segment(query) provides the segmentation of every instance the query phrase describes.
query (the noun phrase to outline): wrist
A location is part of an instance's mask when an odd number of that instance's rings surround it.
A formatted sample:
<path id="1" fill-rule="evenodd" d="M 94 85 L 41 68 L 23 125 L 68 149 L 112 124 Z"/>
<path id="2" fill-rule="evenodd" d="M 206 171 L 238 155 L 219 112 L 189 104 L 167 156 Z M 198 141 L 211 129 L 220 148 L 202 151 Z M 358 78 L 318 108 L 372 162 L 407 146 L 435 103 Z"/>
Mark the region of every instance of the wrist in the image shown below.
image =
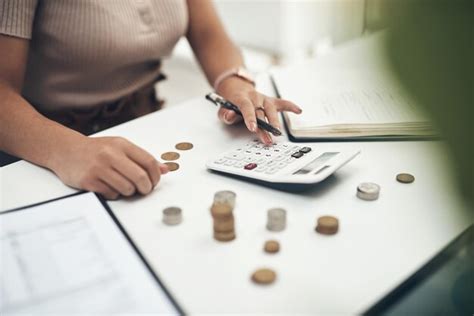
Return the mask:
<path id="1" fill-rule="evenodd" d="M 229 95 L 233 94 L 237 92 L 247 91 L 251 91 L 255 90 L 254 84 L 253 84 L 248 81 L 238 77 L 234 76 L 233 77 L 229 77 L 222 81 L 217 90 L 216 93 L 223 96 Z"/>
<path id="2" fill-rule="evenodd" d="M 59 169 L 62 165 L 67 164 L 70 159 L 71 155 L 75 155 L 78 151 L 83 146 L 84 142 L 88 140 L 88 137 L 66 127 L 61 126 L 57 131 L 56 136 L 51 140 L 49 148 L 49 154 L 45 163 L 45 167 L 49 169 L 55 171 Z"/>

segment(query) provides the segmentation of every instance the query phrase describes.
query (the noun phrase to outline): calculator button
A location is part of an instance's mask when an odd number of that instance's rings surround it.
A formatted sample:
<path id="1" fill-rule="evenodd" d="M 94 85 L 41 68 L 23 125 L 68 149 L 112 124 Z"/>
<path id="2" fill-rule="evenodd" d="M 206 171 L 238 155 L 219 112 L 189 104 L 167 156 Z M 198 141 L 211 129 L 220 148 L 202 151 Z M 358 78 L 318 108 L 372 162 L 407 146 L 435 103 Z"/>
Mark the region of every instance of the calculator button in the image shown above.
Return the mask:
<path id="1" fill-rule="evenodd" d="M 226 160 L 228 161 L 224 162 L 224 165 L 227 166 L 231 166 L 235 164 L 237 162 L 233 160 Z"/>
<path id="2" fill-rule="evenodd" d="M 257 172 L 262 172 L 266 170 L 268 168 L 265 166 L 260 165 L 254 170 Z"/>
<path id="3" fill-rule="evenodd" d="M 277 164 L 278 169 L 279 168 L 283 168 L 287 166 L 287 163 L 283 162 L 281 162 Z"/>
<path id="4" fill-rule="evenodd" d="M 243 169 L 250 170 L 251 170 L 257 167 L 257 164 L 255 163 L 249 163 L 243 167 L 245 168 Z"/>
<path id="5" fill-rule="evenodd" d="M 273 174 L 277 172 L 278 170 L 278 168 L 274 167 L 272 168 L 270 168 L 264 173 L 269 174 Z"/>
<path id="6" fill-rule="evenodd" d="M 223 158 L 222 158 L 215 160 L 214 163 L 217 164 L 222 164 L 226 162 L 227 160 Z"/>
<path id="7" fill-rule="evenodd" d="M 298 151 L 298 152 L 293 153 L 291 156 L 291 157 L 298 158 L 302 157 L 304 155 L 303 153 Z"/>
<path id="8" fill-rule="evenodd" d="M 280 161 L 285 159 L 287 157 L 283 155 L 280 155 L 274 158 L 275 161 Z"/>
<path id="9" fill-rule="evenodd" d="M 310 152 L 312 149 L 309 147 L 304 147 L 300 149 L 300 152 L 305 154 Z"/>

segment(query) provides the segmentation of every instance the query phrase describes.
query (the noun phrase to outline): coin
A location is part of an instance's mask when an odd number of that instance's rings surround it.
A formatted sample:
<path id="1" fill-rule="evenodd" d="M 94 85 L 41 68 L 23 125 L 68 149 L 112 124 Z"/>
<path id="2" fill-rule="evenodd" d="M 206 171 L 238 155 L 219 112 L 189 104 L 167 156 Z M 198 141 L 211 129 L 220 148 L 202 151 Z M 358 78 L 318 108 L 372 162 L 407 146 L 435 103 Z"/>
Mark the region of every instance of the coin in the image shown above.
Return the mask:
<path id="1" fill-rule="evenodd" d="M 175 152 L 166 152 L 162 154 L 161 157 L 164 160 L 170 161 L 177 160 L 180 156 L 180 154 Z"/>
<path id="2" fill-rule="evenodd" d="M 179 169 L 179 165 L 178 163 L 170 162 L 165 162 L 164 164 L 168 166 L 169 171 L 175 171 Z"/>
<path id="3" fill-rule="evenodd" d="M 377 184 L 368 182 L 364 182 L 364 183 L 359 184 L 357 188 L 356 194 L 360 199 L 368 201 L 377 200 L 379 196 L 380 188 L 381 187 Z"/>
<path id="4" fill-rule="evenodd" d="M 232 216 L 227 219 L 219 219 L 215 218 L 214 221 L 213 227 L 215 232 L 227 232 L 234 231 L 234 220 L 233 216 Z"/>
<path id="5" fill-rule="evenodd" d="M 253 282 L 264 285 L 266 284 L 270 284 L 274 282 L 276 278 L 276 274 L 273 270 L 266 268 L 256 270 L 252 275 L 251 278 Z"/>
<path id="6" fill-rule="evenodd" d="M 406 173 L 401 173 L 396 176 L 396 180 L 399 182 L 409 184 L 407 183 L 411 183 L 415 181 L 415 177 L 413 175 Z"/>
<path id="7" fill-rule="evenodd" d="M 267 211 L 267 223 L 266 228 L 271 231 L 281 231 L 285 229 L 286 225 L 286 210 L 282 208 L 272 208 Z"/>
<path id="8" fill-rule="evenodd" d="M 323 217 L 319 217 L 317 221 L 317 225 L 315 229 L 317 232 L 322 234 L 329 235 L 336 234 L 338 230 L 339 224 L 339 223 L 338 219 L 332 216 L 321 216 Z"/>
<path id="9" fill-rule="evenodd" d="M 234 240 L 236 237 L 235 233 L 233 230 L 229 232 L 218 232 L 214 231 L 214 237 L 216 240 L 225 242 Z"/>
<path id="10" fill-rule="evenodd" d="M 211 213 L 214 218 L 224 218 L 232 216 L 232 209 L 229 205 L 225 204 L 213 204 L 211 207 Z"/>
<path id="11" fill-rule="evenodd" d="M 264 247 L 264 251 L 268 253 L 276 253 L 279 251 L 280 247 L 279 242 L 275 240 L 269 240 L 265 242 Z"/>
<path id="12" fill-rule="evenodd" d="M 235 207 L 236 193 L 232 191 L 228 190 L 222 190 L 224 191 L 219 191 L 214 194 L 214 204 L 225 204 L 230 205 L 232 209 Z"/>
<path id="13" fill-rule="evenodd" d="M 166 207 L 168 208 L 163 209 L 163 217 L 162 221 L 167 225 L 176 225 L 181 223 L 182 221 L 182 212 L 181 208 L 177 207 Z"/>
<path id="14" fill-rule="evenodd" d="M 181 150 L 189 150 L 193 148 L 193 144 L 188 142 L 182 142 L 175 145 L 175 147 L 176 149 Z"/>

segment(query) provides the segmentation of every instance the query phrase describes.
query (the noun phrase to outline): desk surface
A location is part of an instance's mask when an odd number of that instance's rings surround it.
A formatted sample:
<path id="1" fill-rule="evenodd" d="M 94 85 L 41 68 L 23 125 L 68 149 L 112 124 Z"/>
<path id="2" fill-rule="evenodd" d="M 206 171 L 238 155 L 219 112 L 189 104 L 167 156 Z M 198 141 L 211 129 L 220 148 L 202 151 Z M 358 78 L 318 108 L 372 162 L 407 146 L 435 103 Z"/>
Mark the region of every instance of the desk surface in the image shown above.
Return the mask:
<path id="1" fill-rule="evenodd" d="M 98 135 L 121 135 L 147 149 L 157 157 L 181 141 L 191 141 L 196 147 L 192 150 L 181 154 L 179 171 L 164 176 L 158 187 L 149 196 L 111 202 L 111 207 L 156 271 L 187 312 L 222 312 L 353 313 L 362 312 L 416 270 L 472 222 L 472 216 L 459 202 L 445 167 L 447 159 L 441 142 L 403 142 L 323 143 L 316 145 L 325 148 L 361 148 L 361 154 L 325 182 L 304 194 L 285 193 L 208 172 L 205 167 L 206 160 L 252 137 L 241 127 L 225 127 L 217 121 L 214 107 L 201 98 L 172 107 L 103 132 Z M 63 195 L 72 192 L 50 172 L 25 162 L 20 162 L 0 169 L 0 200 L 2 210 Z M 223 189 L 233 190 L 238 194 L 235 212 L 237 239 L 229 243 L 219 243 L 212 239 L 212 221 L 209 211 L 214 192 Z M 286 231 L 274 233 L 265 230 L 266 210 L 277 205 L 288 210 L 288 225 Z M 334 236 L 322 236 L 314 232 L 315 218 L 325 214 L 336 215 L 340 220 L 340 232 Z M 379 183 L 382 188 L 379 200 L 371 202 L 359 200 L 355 195 L 356 186 L 365 180 Z M 254 285 L 250 280 L 250 273 L 262 266 L 272 267 L 278 274 L 277 283 L 267 287 Z M 172 204 L 182 207 L 185 221 L 177 227 L 164 226 L 161 222 L 162 209 Z M 263 243 L 270 238 L 279 240 L 282 248 L 280 253 L 271 256 L 262 251 Z M 416 182 L 406 185 L 396 182 L 395 174 L 406 171 L 416 175 Z M 175 128 L 178 117 L 185 123 L 185 127 Z"/>

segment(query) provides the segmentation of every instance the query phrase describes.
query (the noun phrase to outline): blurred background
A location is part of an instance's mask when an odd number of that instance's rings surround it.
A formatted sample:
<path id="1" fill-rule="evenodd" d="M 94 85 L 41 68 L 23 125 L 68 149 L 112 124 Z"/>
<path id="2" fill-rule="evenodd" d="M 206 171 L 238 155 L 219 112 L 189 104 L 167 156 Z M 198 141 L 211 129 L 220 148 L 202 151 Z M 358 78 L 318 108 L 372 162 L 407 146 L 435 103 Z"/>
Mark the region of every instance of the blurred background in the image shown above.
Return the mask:
<path id="1" fill-rule="evenodd" d="M 257 72 L 263 72 L 273 65 L 281 65 L 290 64 L 329 53 L 333 47 L 355 38 L 371 33 L 383 28 L 387 24 L 384 15 L 387 0 L 214 0 L 215 5 L 228 32 L 234 41 L 243 51 L 248 69 Z M 160 95 L 167 100 L 168 106 L 190 98 L 203 96 L 210 88 L 196 63 L 186 40 L 182 38 L 169 60 L 165 60 L 164 69 L 169 79 L 164 83 L 160 83 Z"/>

